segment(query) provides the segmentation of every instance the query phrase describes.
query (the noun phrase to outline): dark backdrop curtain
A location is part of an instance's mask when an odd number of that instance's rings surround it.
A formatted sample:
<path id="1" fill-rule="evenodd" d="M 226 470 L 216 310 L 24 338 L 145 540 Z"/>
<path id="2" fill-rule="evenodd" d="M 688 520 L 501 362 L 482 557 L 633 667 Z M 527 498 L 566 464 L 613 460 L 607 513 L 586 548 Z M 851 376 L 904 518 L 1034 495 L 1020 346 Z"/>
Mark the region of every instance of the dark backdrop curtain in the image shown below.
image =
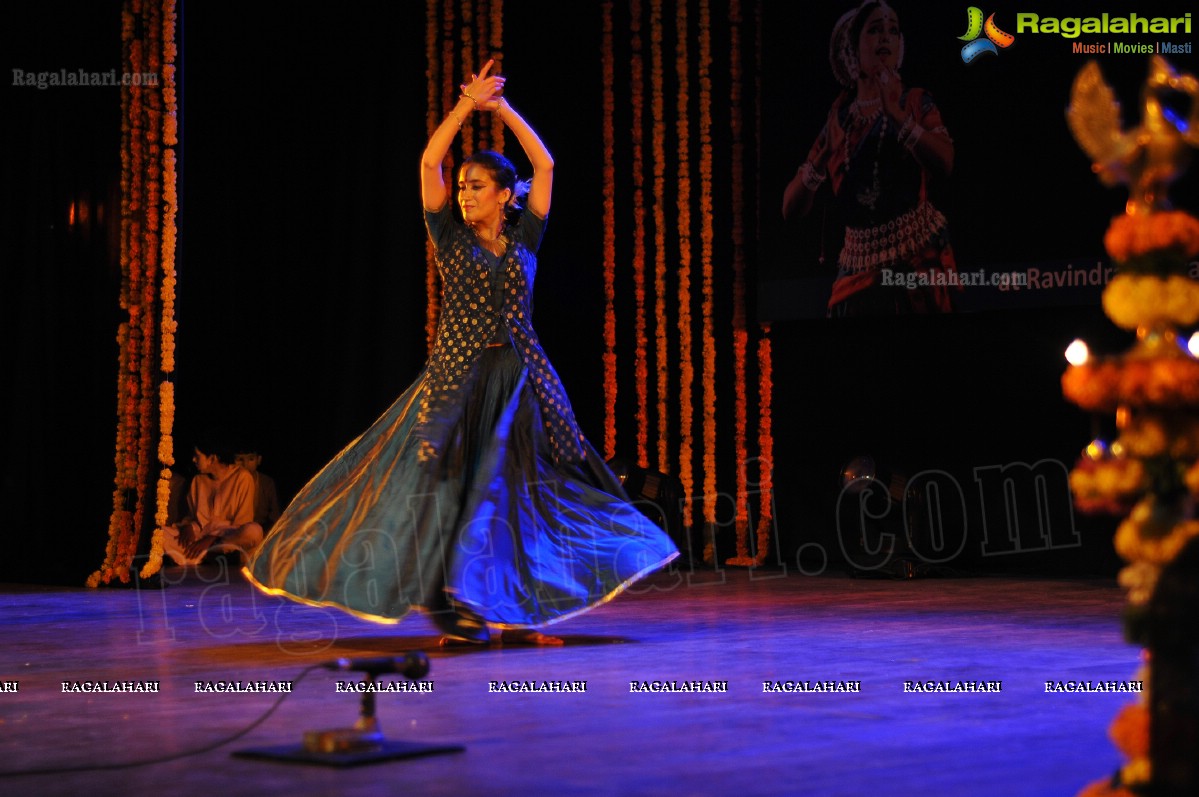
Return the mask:
<path id="1" fill-rule="evenodd" d="M 320 466 L 375 419 L 417 374 L 425 358 L 425 234 L 420 206 L 418 161 L 427 135 L 424 4 L 369 1 L 341 7 L 276 3 L 181 3 L 181 115 L 176 452 L 178 467 L 190 476 L 191 441 L 203 430 L 216 426 L 258 446 L 285 502 Z M 0 580 L 78 584 L 102 561 L 112 500 L 119 273 L 119 91 L 115 88 L 30 88 L 11 86 L 6 72 L 0 91 L 12 141 L 3 154 L 3 372 L 3 535 Z M 505 34 L 509 97 L 542 134 L 558 161 L 554 208 L 538 277 L 538 325 L 547 350 L 575 397 L 581 420 L 598 433 L 602 419 L 601 306 L 600 249 L 598 37 L 546 36 L 546 29 L 565 31 L 599 8 L 581 10 L 541 1 L 514 4 Z M 120 1 L 55 3 L 6 9 L 5 67 L 27 71 L 120 71 Z M 72 201 L 89 215 L 67 224 Z M 513 140 L 508 147 L 519 168 L 529 170 Z"/>
<path id="2" fill-rule="evenodd" d="M 30 73 L 120 72 L 120 0 L 61 4 L 23 3 L 6 8 L 0 44 L 5 70 L 0 85 L 0 116 L 4 117 L 8 143 L 0 155 L 0 271 L 0 370 L 3 374 L 0 425 L 0 504 L 3 508 L 0 580 L 66 580 L 77 584 L 102 561 L 113 492 L 119 271 L 118 265 L 120 101 L 117 87 L 30 87 L 12 84 Z"/>

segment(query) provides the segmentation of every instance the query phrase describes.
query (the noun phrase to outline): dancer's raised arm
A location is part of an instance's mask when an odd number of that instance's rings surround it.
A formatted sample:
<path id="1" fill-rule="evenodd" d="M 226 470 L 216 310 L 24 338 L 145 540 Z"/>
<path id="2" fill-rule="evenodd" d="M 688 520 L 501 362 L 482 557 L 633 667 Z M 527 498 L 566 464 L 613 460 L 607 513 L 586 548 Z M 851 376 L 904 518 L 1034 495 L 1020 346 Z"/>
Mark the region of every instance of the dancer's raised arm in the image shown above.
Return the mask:
<path id="1" fill-rule="evenodd" d="M 533 171 L 526 207 L 539 217 L 547 218 L 551 202 L 554 161 L 547 148 L 533 129 L 517 111 L 504 99 L 500 97 L 496 112 L 516 137 L 531 164 Z"/>
<path id="2" fill-rule="evenodd" d="M 489 60 L 478 75 L 472 75 L 471 82 L 460 87 L 462 92 L 456 105 L 431 136 L 422 156 L 421 167 L 422 203 L 427 210 L 437 210 L 443 207 L 448 198 L 448 190 L 442 170 L 443 162 L 453 140 L 469 114 L 477 109 L 496 111 L 505 79 L 501 76 L 488 76 L 495 61 Z"/>

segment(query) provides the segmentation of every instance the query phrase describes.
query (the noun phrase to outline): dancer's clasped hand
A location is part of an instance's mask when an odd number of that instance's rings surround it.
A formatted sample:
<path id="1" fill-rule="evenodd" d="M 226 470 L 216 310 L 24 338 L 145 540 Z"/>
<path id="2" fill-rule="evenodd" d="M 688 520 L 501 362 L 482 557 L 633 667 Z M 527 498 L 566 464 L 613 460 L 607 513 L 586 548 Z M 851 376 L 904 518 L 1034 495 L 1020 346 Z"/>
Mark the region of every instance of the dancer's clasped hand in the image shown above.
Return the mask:
<path id="1" fill-rule="evenodd" d="M 479 74 L 472 74 L 471 81 L 464 83 L 459 87 L 463 95 L 474 102 L 476 109 L 494 111 L 498 109 L 502 98 L 506 78 L 500 75 L 488 75 L 494 64 L 494 59 L 490 59 L 482 68 Z"/>

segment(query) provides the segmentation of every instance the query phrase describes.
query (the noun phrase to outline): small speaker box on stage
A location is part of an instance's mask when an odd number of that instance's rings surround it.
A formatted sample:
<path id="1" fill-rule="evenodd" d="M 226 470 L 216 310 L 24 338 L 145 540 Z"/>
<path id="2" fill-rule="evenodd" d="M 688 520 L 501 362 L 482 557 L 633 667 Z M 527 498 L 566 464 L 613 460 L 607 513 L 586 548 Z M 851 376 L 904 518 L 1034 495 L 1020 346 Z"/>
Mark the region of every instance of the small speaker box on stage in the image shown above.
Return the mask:
<path id="1" fill-rule="evenodd" d="M 619 479 L 628 497 L 641 513 L 658 525 L 682 548 L 685 543 L 682 518 L 682 483 L 677 477 L 640 467 L 621 457 L 616 457 L 609 461 L 608 465 Z"/>

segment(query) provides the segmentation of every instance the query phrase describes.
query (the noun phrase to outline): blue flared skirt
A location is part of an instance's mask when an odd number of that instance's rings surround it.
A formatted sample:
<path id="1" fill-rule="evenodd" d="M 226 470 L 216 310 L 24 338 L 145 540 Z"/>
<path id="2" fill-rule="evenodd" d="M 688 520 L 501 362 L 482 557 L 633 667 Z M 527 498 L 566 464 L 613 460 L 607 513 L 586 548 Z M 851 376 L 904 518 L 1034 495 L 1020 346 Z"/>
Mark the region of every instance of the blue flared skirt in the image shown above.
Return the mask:
<path id="1" fill-rule="evenodd" d="M 510 345 L 489 347 L 481 354 L 460 417 L 438 459 L 424 464 L 417 459 L 420 442 L 414 433 L 424 374 L 362 435 L 345 448 L 298 493 L 247 565 L 246 574 L 259 589 L 309 604 L 336 607 L 373 621 L 396 622 L 413 609 L 473 615 L 499 627 L 525 628 L 546 625 L 602 604 L 638 579 L 664 566 L 679 554 L 669 537 L 628 503 L 619 482 L 589 444 L 582 464 L 553 464 L 537 402 L 520 359 Z"/>

